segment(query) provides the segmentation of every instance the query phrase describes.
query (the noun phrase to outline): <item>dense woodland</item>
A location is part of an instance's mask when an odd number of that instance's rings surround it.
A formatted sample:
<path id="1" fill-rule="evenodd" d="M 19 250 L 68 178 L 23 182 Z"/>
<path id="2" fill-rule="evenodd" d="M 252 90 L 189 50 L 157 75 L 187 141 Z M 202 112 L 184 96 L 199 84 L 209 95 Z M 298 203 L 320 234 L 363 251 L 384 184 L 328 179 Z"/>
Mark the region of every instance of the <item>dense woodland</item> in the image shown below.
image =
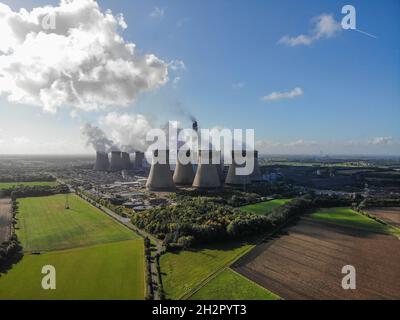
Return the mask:
<path id="1" fill-rule="evenodd" d="M 278 225 L 284 222 L 289 218 L 298 214 L 310 207 L 312 203 L 312 199 L 308 197 L 297 198 L 287 204 L 273 210 L 273 212 L 267 216 L 261 216 L 245 212 L 221 202 L 221 198 L 217 197 L 215 202 L 211 198 L 197 197 L 199 198 L 183 199 L 177 204 L 164 207 L 159 207 L 140 213 L 133 214 L 132 219 L 132 223 L 163 240 L 168 249 L 177 248 L 182 248 L 191 247 L 199 244 L 229 239 L 236 239 L 261 233 L 271 231 Z"/>

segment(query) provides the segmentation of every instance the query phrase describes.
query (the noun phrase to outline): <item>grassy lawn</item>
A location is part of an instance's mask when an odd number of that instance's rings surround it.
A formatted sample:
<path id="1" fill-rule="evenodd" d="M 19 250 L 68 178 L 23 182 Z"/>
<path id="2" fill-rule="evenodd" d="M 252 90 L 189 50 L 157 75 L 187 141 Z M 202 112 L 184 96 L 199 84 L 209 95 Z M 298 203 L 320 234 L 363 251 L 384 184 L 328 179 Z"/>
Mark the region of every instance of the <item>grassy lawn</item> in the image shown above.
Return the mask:
<path id="1" fill-rule="evenodd" d="M 144 299 L 145 295 L 144 262 L 144 245 L 142 239 L 111 243 L 89 247 L 64 250 L 38 255 L 32 255 L 26 254 L 21 261 L 17 264 L 6 274 L 0 276 L 0 299 L 32 299 L 36 300 L 49 299 Z M 43 265 L 53 265 L 56 269 L 56 290 L 42 290 L 41 281 L 44 276 L 41 272 Z"/>
<path id="2" fill-rule="evenodd" d="M 226 265 L 234 260 L 248 249 L 255 245 L 249 244 L 233 244 L 215 245 L 193 251 L 182 251 L 178 253 L 168 253 L 162 256 L 160 260 L 163 284 L 167 297 L 171 299 L 179 299 L 190 292 L 204 280 Z"/>
<path id="3" fill-rule="evenodd" d="M 392 233 L 391 227 L 380 223 L 363 215 L 360 214 L 349 208 L 341 207 L 337 207 L 333 208 L 322 208 L 309 215 L 314 219 L 326 221 L 332 223 L 351 226 L 369 230 L 371 231 L 387 233 Z"/>
<path id="4" fill-rule="evenodd" d="M 260 215 L 267 215 L 275 208 L 285 204 L 291 201 L 291 199 L 274 199 L 276 200 L 272 200 L 264 202 L 242 206 L 240 209 L 244 211 L 254 213 Z"/>
<path id="5" fill-rule="evenodd" d="M 0 190 L 4 189 L 8 189 L 15 186 L 25 186 L 29 187 L 36 186 L 56 186 L 58 183 L 55 181 L 37 181 L 33 182 L 0 182 Z"/>
<path id="6" fill-rule="evenodd" d="M 98 209 L 92 206 L 77 196 L 70 194 L 69 199 L 70 210 L 65 210 L 65 195 L 57 195 L 45 197 L 25 198 L 18 200 L 19 208 L 17 229 L 17 234 L 23 246 L 25 251 L 40 250 L 54 250 L 91 245 L 109 242 L 133 239 L 139 237 L 131 231 L 113 220 Z"/>
<path id="7" fill-rule="evenodd" d="M 232 270 L 228 268 L 219 274 L 207 284 L 189 298 L 192 300 L 278 300 L 279 297 L 255 283 Z"/>

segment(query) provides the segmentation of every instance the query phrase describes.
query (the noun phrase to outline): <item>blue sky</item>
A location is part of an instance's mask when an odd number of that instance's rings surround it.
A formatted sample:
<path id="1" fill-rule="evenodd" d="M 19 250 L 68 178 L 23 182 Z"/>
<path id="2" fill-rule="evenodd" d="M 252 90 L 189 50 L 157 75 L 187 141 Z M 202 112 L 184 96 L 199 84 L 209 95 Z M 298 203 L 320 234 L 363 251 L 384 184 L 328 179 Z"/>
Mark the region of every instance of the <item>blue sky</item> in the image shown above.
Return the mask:
<path id="1" fill-rule="evenodd" d="M 272 1 L 185 1 L 97 1 L 103 9 L 111 9 L 114 14 L 122 13 L 128 26 L 121 34 L 125 40 L 135 43 L 140 52 L 154 54 L 165 61 L 182 60 L 187 69 L 170 73 L 170 82 L 158 89 L 141 95 L 123 112 L 144 114 L 159 123 L 175 118 L 182 120 L 174 111 L 177 105 L 181 105 L 197 117 L 202 127 L 224 126 L 231 128 L 255 128 L 256 140 L 264 140 L 273 153 L 331 153 L 400 154 L 400 20 L 400 1 L 376 1 Z M 0 101 L 0 140 L 26 137 L 30 141 L 46 141 L 38 152 L 90 152 L 80 140 L 79 128 L 86 120 L 95 123 L 106 111 L 82 112 L 72 119 L 67 108 L 54 115 L 45 113 L 40 108 L 11 103 L 3 96 Z M 332 14 L 337 22 L 342 20 L 341 7 L 346 4 L 352 4 L 357 10 L 357 28 L 372 34 L 375 38 L 350 30 L 341 30 L 329 38 L 320 38 L 307 45 L 288 46 L 278 41 L 285 36 L 312 35 L 312 19 L 322 14 Z M 56 1 L 2 1 L 14 10 L 59 3 Z M 263 97 L 275 92 L 289 92 L 295 88 L 301 88 L 303 94 L 289 99 L 262 101 Z M 52 148 L 52 141 L 54 145 L 71 144 L 69 148 Z M 9 147 L 5 152 L 16 153 L 15 148 Z M 172 80 L 179 75 L 180 79 L 175 86 Z M 26 152 L 34 152 L 27 147 Z"/>

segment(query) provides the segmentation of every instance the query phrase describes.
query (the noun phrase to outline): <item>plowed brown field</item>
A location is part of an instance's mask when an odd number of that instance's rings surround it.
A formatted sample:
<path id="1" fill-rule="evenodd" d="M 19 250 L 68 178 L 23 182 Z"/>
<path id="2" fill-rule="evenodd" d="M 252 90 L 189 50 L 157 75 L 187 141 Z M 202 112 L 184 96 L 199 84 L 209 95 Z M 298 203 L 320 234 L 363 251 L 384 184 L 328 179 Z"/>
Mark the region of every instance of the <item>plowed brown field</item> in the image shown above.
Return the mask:
<path id="1" fill-rule="evenodd" d="M 380 208 L 372 208 L 367 210 L 367 212 L 381 219 L 386 222 L 395 226 L 400 227 L 400 207 L 382 207 Z"/>
<path id="2" fill-rule="evenodd" d="M 0 199 L 0 243 L 4 241 L 8 240 L 11 234 L 11 225 L 12 221 L 11 206 L 11 200 L 9 199 Z"/>
<path id="3" fill-rule="evenodd" d="M 273 239 L 258 246 L 235 263 L 231 268 L 285 299 L 400 299 L 400 241 L 393 236 L 375 233 L 344 226 L 340 226 L 303 217 L 296 225 L 285 229 Z M 346 265 L 353 265 L 356 269 L 356 290 L 344 290 L 341 285 L 342 279 L 345 275 L 341 273 L 342 267 Z"/>

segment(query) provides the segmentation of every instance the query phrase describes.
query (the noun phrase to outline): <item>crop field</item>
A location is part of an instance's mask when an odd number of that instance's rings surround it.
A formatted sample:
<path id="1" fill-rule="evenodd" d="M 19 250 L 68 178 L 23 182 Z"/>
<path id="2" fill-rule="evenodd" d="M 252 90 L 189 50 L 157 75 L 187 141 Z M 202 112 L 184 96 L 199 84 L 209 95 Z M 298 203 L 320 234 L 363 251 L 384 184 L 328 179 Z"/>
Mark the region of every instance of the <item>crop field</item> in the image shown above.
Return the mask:
<path id="1" fill-rule="evenodd" d="M 167 298 L 172 299 L 180 299 L 190 295 L 192 291 L 204 281 L 216 272 L 224 267 L 246 251 L 255 246 L 251 244 L 235 243 L 237 244 L 229 244 L 209 246 L 209 247 L 191 251 L 182 251 L 178 253 L 167 253 L 161 257 L 160 262 L 162 273 L 162 279 Z"/>
<path id="2" fill-rule="evenodd" d="M 35 181 L 33 182 L 0 182 L 0 190 L 5 189 L 7 189 L 18 186 L 25 186 L 29 187 L 36 186 L 55 186 L 59 183 L 55 181 Z"/>
<path id="3" fill-rule="evenodd" d="M 275 208 L 283 205 L 291 201 L 291 199 L 274 199 L 276 200 L 272 200 L 254 204 L 247 205 L 240 208 L 243 211 L 254 213 L 260 215 L 268 215 Z"/>
<path id="4" fill-rule="evenodd" d="M 9 239 L 10 235 L 12 221 L 11 204 L 11 199 L 7 198 L 3 199 L 0 199 L 0 243 Z"/>
<path id="5" fill-rule="evenodd" d="M 26 254 L 21 261 L 17 264 L 6 274 L 0 277 L 0 299 L 26 299 L 30 300 L 53 299 L 144 299 L 145 286 L 144 271 L 144 251 L 142 239 L 137 239 L 88 247 L 56 251 L 39 255 Z M 42 290 L 41 283 L 43 275 L 41 271 L 44 265 L 53 265 L 56 269 L 56 290 Z"/>
<path id="6" fill-rule="evenodd" d="M 190 298 L 192 300 L 277 300 L 279 297 L 255 283 L 232 270 L 228 268 L 220 273 L 208 283 L 198 291 L 193 294 Z"/>
<path id="7" fill-rule="evenodd" d="M 65 209 L 65 195 L 58 195 L 43 197 L 24 198 L 18 200 L 19 207 L 17 229 L 17 235 L 23 246 L 25 251 L 37 251 L 56 250 L 97 244 L 109 242 L 133 239 L 137 237 L 133 232 L 113 220 L 101 211 L 72 193 L 69 197 L 69 203 L 70 209 Z"/>
<path id="8" fill-rule="evenodd" d="M 400 268 L 400 241 L 390 234 L 384 234 L 385 230 L 381 228 L 377 222 L 364 216 L 358 215 L 350 210 L 342 208 L 332 208 L 324 210 L 318 210 L 315 214 L 302 218 L 295 226 L 287 227 L 278 235 L 269 241 L 258 246 L 240 259 L 233 265 L 233 269 L 275 293 L 284 299 L 400 299 L 400 278 L 397 273 Z M 344 265 L 353 265 L 356 270 L 356 290 L 344 290 L 340 284 L 344 276 L 341 272 Z"/>
<path id="9" fill-rule="evenodd" d="M 380 208 L 371 208 L 367 210 L 368 213 L 375 216 L 380 219 L 388 223 L 397 227 L 400 227 L 400 207 L 384 207 Z"/>
<path id="10" fill-rule="evenodd" d="M 391 226 L 380 223 L 361 214 L 356 212 L 349 208 L 345 208 L 338 207 L 334 208 L 327 208 L 319 209 L 315 212 L 309 216 L 314 219 L 346 226 L 363 229 L 375 232 L 382 233 L 392 234 L 400 238 L 400 230 L 395 228 Z"/>

